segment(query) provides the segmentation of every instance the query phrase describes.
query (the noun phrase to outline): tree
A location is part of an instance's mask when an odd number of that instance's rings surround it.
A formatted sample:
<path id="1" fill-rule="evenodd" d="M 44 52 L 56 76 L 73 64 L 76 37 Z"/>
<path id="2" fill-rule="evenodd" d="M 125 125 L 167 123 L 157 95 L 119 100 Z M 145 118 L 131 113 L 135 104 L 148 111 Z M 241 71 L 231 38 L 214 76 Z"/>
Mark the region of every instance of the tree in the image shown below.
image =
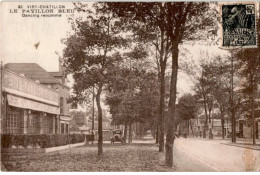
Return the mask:
<path id="1" fill-rule="evenodd" d="M 252 130 L 252 134 L 253 144 L 256 144 L 256 130 L 255 117 L 256 112 L 255 110 L 257 105 L 259 105 L 256 101 L 256 94 L 259 86 L 260 78 L 260 47 L 258 42 L 258 47 L 256 48 L 240 49 L 236 54 L 235 52 L 235 56 L 239 61 L 240 65 L 240 69 L 239 71 L 241 78 L 244 81 L 241 81 L 242 90 L 243 94 L 244 94 L 243 99 L 244 106 L 247 106 L 246 110 L 249 114 L 250 112 Z M 259 29 L 258 32 L 258 41 L 260 38 L 259 34 Z M 258 24 L 258 29 L 260 28 Z"/>
<path id="2" fill-rule="evenodd" d="M 245 114 L 246 113 L 250 114 L 251 121 L 252 133 L 253 144 L 255 144 L 256 134 L 255 127 L 256 129 L 255 122 L 256 110 L 255 110 L 259 104 L 256 101 L 256 94 L 258 90 L 260 79 L 260 48 L 259 41 L 257 47 L 258 48 L 239 48 L 239 49 L 232 52 L 231 51 L 232 56 L 238 60 L 240 66 L 238 72 L 241 78 L 240 85 L 241 90 L 242 88 L 243 100 L 241 106 L 242 106 L 242 110 Z M 259 22 L 260 22 L 259 18 L 256 24 L 257 24 L 257 40 L 259 40 L 260 38 L 260 27 Z"/>
<path id="3" fill-rule="evenodd" d="M 189 133 L 190 119 L 194 119 L 196 117 L 197 113 L 197 102 L 195 96 L 192 95 L 188 93 L 189 94 L 184 94 L 184 95 L 180 97 L 177 107 L 177 110 L 181 119 L 184 120 L 186 120 L 188 123 L 188 135 Z"/>
<path id="4" fill-rule="evenodd" d="M 134 46 L 133 50 L 131 50 L 120 56 L 123 61 L 123 64 L 117 64 L 116 72 L 113 72 L 113 78 L 109 82 L 108 89 L 109 93 L 106 97 L 106 102 L 110 107 L 110 111 L 113 116 L 113 121 L 118 124 L 123 124 L 124 122 L 125 128 L 124 137 L 126 140 L 127 132 L 127 128 L 129 124 L 129 143 L 133 139 L 131 138 L 132 134 L 132 124 L 137 121 L 138 110 L 139 102 L 136 98 L 136 92 L 139 88 L 140 84 L 140 80 L 142 80 L 143 74 L 145 74 L 147 70 L 144 61 L 147 56 L 147 52 L 143 46 L 138 44 Z"/>
<path id="5" fill-rule="evenodd" d="M 204 108 L 204 112 L 205 118 L 203 132 L 203 138 L 206 138 L 206 132 L 208 129 L 208 123 L 212 124 L 211 123 L 211 120 L 213 108 L 214 103 L 215 99 L 213 94 L 214 92 L 213 88 L 214 82 L 212 78 L 212 75 L 208 74 L 209 69 L 209 65 L 205 64 L 202 65 L 202 71 L 200 76 L 197 81 L 197 84 L 195 85 L 195 89 L 197 96 L 201 98 L 201 102 L 202 102 Z M 212 128 L 210 128 L 209 133 L 209 138 L 212 139 Z"/>
<path id="6" fill-rule="evenodd" d="M 113 54 L 126 43 L 126 39 L 121 34 L 122 30 L 120 21 L 112 17 L 111 13 L 108 11 L 100 11 L 98 3 L 95 3 L 92 10 L 88 9 L 86 10 L 82 4 L 75 4 L 77 10 L 85 12 L 87 16 L 86 20 L 79 18 L 71 22 L 74 32 L 68 38 L 64 39 L 64 43 L 66 46 L 63 52 L 63 62 L 68 72 L 72 74 L 75 82 L 73 86 L 75 95 L 80 99 L 84 98 L 87 90 L 93 87 L 96 89 L 96 102 L 98 110 L 98 133 L 99 137 L 98 142 L 98 155 L 102 156 L 103 151 L 102 144 L 102 110 L 100 102 L 100 98 L 103 88 L 107 84 L 109 79 L 111 79 L 111 73 L 114 69 L 116 64 L 119 60 L 116 59 L 119 57 L 113 57 Z"/>
<path id="7" fill-rule="evenodd" d="M 140 82 L 140 91 L 138 94 L 139 107 L 140 115 L 140 119 L 141 119 L 145 122 L 143 123 L 147 123 L 150 128 L 150 129 L 154 134 L 157 129 L 158 118 L 157 118 L 159 111 L 158 107 L 159 103 L 160 94 L 159 93 L 158 82 L 158 78 L 155 72 L 149 72 L 144 74 L 141 84 Z"/>
<path id="8" fill-rule="evenodd" d="M 118 3 L 119 2 L 113 3 L 108 2 L 108 7 L 113 10 L 116 15 L 129 21 L 129 26 L 131 26 L 133 32 L 136 36 L 137 41 L 142 43 L 151 45 L 155 47 L 156 53 L 155 59 L 158 67 L 158 79 L 160 84 L 159 89 L 160 87 L 160 92 L 159 117 L 158 121 L 159 135 L 159 151 L 162 152 L 164 151 L 164 130 L 165 96 L 165 77 L 166 65 L 170 52 L 170 47 L 169 36 L 166 35 L 165 11 L 164 10 L 163 3 Z M 158 56 L 156 55 L 158 51 Z"/>
<path id="9" fill-rule="evenodd" d="M 198 37 L 197 31 L 204 29 L 208 26 L 212 25 L 214 21 L 211 19 L 214 15 L 205 14 L 210 8 L 208 3 L 188 2 L 164 2 L 142 3 L 137 2 L 133 3 L 131 2 L 127 3 L 110 3 L 113 10 L 117 15 L 123 16 L 131 18 L 136 21 L 140 21 L 150 27 L 149 23 L 156 28 L 160 26 L 165 29 L 166 37 L 169 41 L 169 45 L 170 51 L 172 58 L 172 72 L 170 93 L 169 108 L 167 118 L 167 125 L 166 146 L 165 144 L 166 151 L 165 155 L 166 161 L 166 166 L 172 166 L 173 162 L 173 146 L 174 136 L 173 132 L 175 107 L 176 97 L 176 90 L 177 78 L 178 66 L 179 46 L 183 41 L 187 40 L 191 40 Z M 159 18 L 155 18 L 158 16 Z"/>
<path id="10" fill-rule="evenodd" d="M 229 57 L 214 56 L 210 62 L 204 62 L 204 65 L 202 65 L 203 70 L 207 75 L 204 77 L 208 80 L 203 81 L 205 82 L 203 85 L 200 79 L 199 83 L 203 86 L 206 86 L 206 81 L 207 83 L 208 81 L 207 85 L 211 91 L 212 96 L 214 97 L 213 102 L 214 107 L 218 109 L 220 114 L 221 123 L 222 131 L 222 136 L 224 140 L 224 129 L 225 115 L 227 114 L 230 109 L 229 107 L 230 97 L 231 75 L 230 77 L 231 72 L 230 67 L 231 69 Z M 202 88 L 201 91 L 203 90 Z"/>
<path id="11" fill-rule="evenodd" d="M 81 126 L 85 124 L 86 123 L 85 119 L 86 121 L 86 114 L 82 111 L 71 111 L 70 114 L 72 116 L 72 120 L 70 122 L 70 131 L 79 131 L 79 126 Z"/>
<path id="12" fill-rule="evenodd" d="M 246 49 L 248 50 L 244 50 L 237 54 L 238 59 L 240 59 L 242 65 L 243 65 L 240 70 L 240 72 L 245 81 L 243 82 L 242 83 L 242 91 L 244 95 L 244 102 L 243 100 L 244 106 L 248 106 L 247 110 L 251 115 L 251 122 L 253 137 L 253 144 L 255 144 L 256 133 L 255 128 L 255 110 L 257 105 L 256 100 L 256 94 L 258 89 L 260 77 L 260 54 L 259 49 Z M 249 103 L 251 105 L 246 105 L 246 103 L 248 104 Z"/>
<path id="13" fill-rule="evenodd" d="M 157 113 L 158 114 L 157 110 L 158 92 L 156 88 L 157 86 L 157 79 L 154 73 L 146 70 L 141 70 L 144 68 L 139 66 L 140 70 L 136 66 L 131 70 L 123 68 L 118 69 L 118 75 L 114 78 L 109 87 L 110 91 L 106 97 L 106 102 L 109 106 L 111 114 L 112 114 L 114 123 L 119 124 L 125 124 L 125 139 L 126 137 L 127 129 L 129 125 L 129 142 L 131 142 L 131 137 L 132 133 L 131 129 L 132 124 L 137 123 L 147 123 L 154 124 L 154 119 Z"/>
<path id="14" fill-rule="evenodd" d="M 230 64 L 226 61 L 228 60 L 224 60 L 220 57 L 216 57 L 216 59 L 213 59 L 213 61 L 210 66 L 211 68 L 210 67 L 211 70 L 207 73 L 211 74 L 214 82 L 213 87 L 213 95 L 215 99 L 216 107 L 217 108 L 219 109 L 221 122 L 222 133 L 222 137 L 223 139 L 225 138 L 224 131 L 225 116 L 228 112 L 229 108 L 228 109 L 229 105 L 230 85 L 230 70 L 229 72 Z"/>
<path id="15" fill-rule="evenodd" d="M 169 108 L 168 123 L 166 139 L 166 165 L 172 166 L 173 162 L 172 153 L 173 155 L 173 148 L 174 136 L 173 131 L 171 127 L 174 126 L 174 116 L 176 99 L 177 85 L 178 64 L 179 54 L 179 45 L 185 41 L 186 39 L 190 40 L 194 39 L 194 35 L 190 33 L 192 32 L 197 33 L 195 31 L 202 29 L 206 30 L 206 27 L 214 25 L 212 22 L 215 21 L 207 21 L 211 18 L 206 14 L 210 8 L 208 3 L 186 2 L 180 3 L 166 3 L 167 17 L 167 24 L 168 28 L 167 30 L 167 34 L 170 38 L 171 44 L 172 68 L 170 92 Z M 199 19 L 203 21 L 196 20 Z"/>

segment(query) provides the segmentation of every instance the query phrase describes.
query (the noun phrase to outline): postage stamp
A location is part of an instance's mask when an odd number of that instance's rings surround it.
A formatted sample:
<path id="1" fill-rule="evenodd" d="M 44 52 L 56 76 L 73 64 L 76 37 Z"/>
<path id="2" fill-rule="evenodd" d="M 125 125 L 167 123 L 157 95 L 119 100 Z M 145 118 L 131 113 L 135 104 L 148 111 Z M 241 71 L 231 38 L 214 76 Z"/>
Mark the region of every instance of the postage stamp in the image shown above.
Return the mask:
<path id="1" fill-rule="evenodd" d="M 257 22 L 256 24 L 257 18 L 257 3 L 253 2 L 242 2 L 240 3 L 234 2 L 232 3 L 225 3 L 221 4 L 220 10 L 222 23 L 221 24 L 221 30 L 222 28 L 221 36 L 222 42 L 222 47 L 228 49 L 243 47 L 244 48 L 253 47 L 257 47 Z"/>

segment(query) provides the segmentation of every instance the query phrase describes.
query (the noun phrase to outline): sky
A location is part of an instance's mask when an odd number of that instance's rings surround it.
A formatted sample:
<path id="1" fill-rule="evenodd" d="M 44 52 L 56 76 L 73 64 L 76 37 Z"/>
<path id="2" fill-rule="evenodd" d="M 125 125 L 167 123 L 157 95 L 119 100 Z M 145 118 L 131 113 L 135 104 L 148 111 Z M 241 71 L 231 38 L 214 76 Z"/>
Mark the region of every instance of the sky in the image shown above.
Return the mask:
<path id="1" fill-rule="evenodd" d="M 32 63 L 30 62 L 37 63 L 41 66 L 48 71 L 58 71 L 58 56 L 55 52 L 62 54 L 62 50 L 64 46 L 61 43 L 61 38 L 65 38 L 67 33 L 71 28 L 67 21 L 67 15 L 62 15 L 62 17 L 45 17 L 40 18 L 32 17 L 22 17 L 21 13 L 13 14 L 15 13 L 9 13 L 11 9 L 15 9 L 19 4 L 24 6 L 37 4 L 38 5 L 59 5 L 61 4 L 66 6 L 66 8 L 73 8 L 73 4 L 69 2 L 56 3 L 44 2 L 39 3 L 33 2 L 21 2 L 17 3 L 11 2 L 3 2 L 1 12 L 2 13 L 1 26 L 1 32 L 2 36 L 1 41 L 1 58 L 4 64 L 7 63 L 21 62 Z M 33 46 L 40 41 L 39 47 L 37 49 Z"/>
<path id="2" fill-rule="evenodd" d="M 9 63 L 36 63 L 48 71 L 58 71 L 58 55 L 62 55 L 62 51 L 64 46 L 61 42 L 61 38 L 66 38 L 68 32 L 71 31 L 71 27 L 67 19 L 70 14 L 64 14 L 60 17 L 22 17 L 22 11 L 18 11 L 18 13 L 10 13 L 16 9 L 22 4 L 24 10 L 30 10 L 32 5 L 37 5 L 38 8 L 41 5 L 64 5 L 66 9 L 73 9 L 74 5 L 70 2 L 2 2 L 1 17 L 1 36 L 0 40 L 1 52 L 0 58 L 4 64 Z M 205 50 L 212 54 L 225 54 L 224 50 L 219 50 L 218 46 L 203 46 L 199 44 L 195 44 L 194 46 L 186 46 L 190 56 L 184 59 L 192 59 L 196 60 L 200 59 L 200 54 L 201 50 Z M 178 78 L 178 82 L 177 86 L 179 95 L 192 91 L 192 85 L 193 85 L 188 76 L 181 72 L 180 71 Z M 70 87 L 74 81 L 69 77 L 70 81 Z M 37 50 L 34 45 L 39 42 Z"/>

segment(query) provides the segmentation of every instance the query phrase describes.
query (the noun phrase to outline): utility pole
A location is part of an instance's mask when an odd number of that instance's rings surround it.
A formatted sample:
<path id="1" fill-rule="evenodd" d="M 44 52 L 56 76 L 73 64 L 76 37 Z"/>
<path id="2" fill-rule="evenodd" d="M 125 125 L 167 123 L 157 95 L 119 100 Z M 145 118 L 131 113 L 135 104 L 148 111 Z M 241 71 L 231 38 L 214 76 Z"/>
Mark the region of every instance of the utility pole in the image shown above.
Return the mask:
<path id="1" fill-rule="evenodd" d="M 93 105 L 92 118 L 92 133 L 93 137 L 92 142 L 93 145 L 94 135 L 94 119 L 95 121 L 94 113 L 95 115 L 94 108 L 95 110 L 94 106 L 95 94 L 94 88 L 94 84 L 93 87 L 93 97 L 92 102 L 93 100 Z"/>

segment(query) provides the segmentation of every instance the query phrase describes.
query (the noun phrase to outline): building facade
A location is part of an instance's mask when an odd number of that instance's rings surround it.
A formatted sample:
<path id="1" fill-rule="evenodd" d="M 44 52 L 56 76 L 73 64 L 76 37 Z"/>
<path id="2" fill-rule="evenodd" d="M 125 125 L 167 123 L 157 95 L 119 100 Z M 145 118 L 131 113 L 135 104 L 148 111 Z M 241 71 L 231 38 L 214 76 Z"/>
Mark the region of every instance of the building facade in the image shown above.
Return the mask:
<path id="1" fill-rule="evenodd" d="M 1 114 L 1 133 L 6 134 L 53 134 L 58 132 L 59 128 L 59 122 L 58 117 L 60 113 L 59 102 L 59 93 L 53 90 L 34 81 L 24 77 L 23 75 L 19 75 L 6 69 L 1 69 L 1 77 L 2 81 L 1 86 L 2 91 L 1 102 L 2 113 Z"/>
<path id="2" fill-rule="evenodd" d="M 53 76 L 38 65 L 33 63 L 10 63 L 5 65 L 1 72 L 1 80 L 2 102 L 1 109 L 2 113 L 1 118 L 1 133 L 8 134 L 6 133 L 15 134 L 57 134 L 62 133 L 66 134 L 69 133 L 69 122 L 70 118 L 69 113 L 69 106 L 66 101 L 69 95 L 69 88 L 58 79 Z"/>

